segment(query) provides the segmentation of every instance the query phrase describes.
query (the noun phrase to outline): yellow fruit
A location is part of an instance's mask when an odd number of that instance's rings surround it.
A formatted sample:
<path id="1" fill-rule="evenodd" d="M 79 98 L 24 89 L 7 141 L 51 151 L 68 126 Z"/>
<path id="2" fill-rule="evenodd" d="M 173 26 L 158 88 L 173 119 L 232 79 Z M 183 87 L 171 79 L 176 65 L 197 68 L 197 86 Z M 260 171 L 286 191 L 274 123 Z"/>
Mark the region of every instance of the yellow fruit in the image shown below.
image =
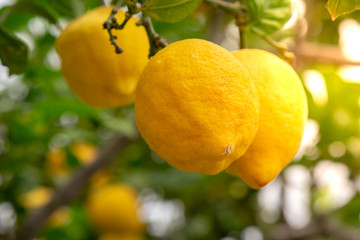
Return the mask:
<path id="1" fill-rule="evenodd" d="M 50 188 L 44 187 L 37 187 L 25 193 L 20 196 L 19 200 L 22 206 L 26 208 L 38 208 L 48 203 L 52 195 L 52 191 Z"/>
<path id="2" fill-rule="evenodd" d="M 237 51 L 233 53 L 248 70 L 258 90 L 260 105 L 259 128 L 255 138 L 245 155 L 236 161 L 228 168 L 228 172 L 241 178 L 249 185 L 254 188 L 260 188 L 264 186 L 274 179 L 279 173 L 292 159 L 296 153 L 300 145 L 307 117 L 308 109 L 306 96 L 300 79 L 292 67 L 276 56 L 263 50 L 247 49 Z"/>
<path id="3" fill-rule="evenodd" d="M 116 30 L 117 42 L 124 52 L 120 54 L 116 54 L 114 48 L 109 41 L 109 35 L 102 25 L 106 20 L 112 11 L 112 7 L 107 7 L 103 6 L 95 9 L 76 19 L 69 24 L 57 39 L 56 44 L 56 49 L 62 60 L 62 71 L 68 83 L 75 93 L 85 102 L 96 107 L 113 107 L 122 106 L 133 102 L 135 97 L 135 91 L 139 76 L 148 61 L 149 44 L 145 29 L 141 26 L 135 26 L 137 19 L 131 18 L 123 30 Z M 116 16 L 120 23 L 125 17 L 124 12 L 120 11 Z"/>
<path id="4" fill-rule="evenodd" d="M 52 189 L 45 187 L 40 186 L 42 187 L 37 187 L 21 195 L 20 194 L 19 200 L 20 204 L 24 207 L 31 210 L 37 209 L 44 206 L 46 204 L 50 201 L 53 193 Z M 61 226 L 69 222 L 71 217 L 70 211 L 69 209 L 65 207 L 60 207 L 62 208 L 57 209 L 49 218 L 47 222 L 48 225 L 54 227 Z"/>
<path id="5" fill-rule="evenodd" d="M 96 229 L 100 231 L 131 232 L 140 232 L 143 230 L 143 226 L 138 217 L 138 209 L 137 196 L 134 190 L 128 186 L 123 184 L 107 184 L 99 187 L 91 193 L 88 199 L 86 208 L 90 221 Z"/>
<path id="6" fill-rule="evenodd" d="M 93 162 L 98 154 L 98 149 L 93 145 L 88 143 L 80 142 L 74 142 L 71 147 L 71 149 L 76 158 L 79 160 L 82 165 L 87 165 Z"/>
<path id="7" fill-rule="evenodd" d="M 134 233 L 102 233 L 98 240 L 144 240 L 144 239 L 140 234 Z"/>
<path id="8" fill-rule="evenodd" d="M 181 170 L 209 174 L 215 174 L 223 170 L 236 159 L 243 155 L 254 138 L 258 123 L 258 97 L 256 89 L 247 71 L 231 53 L 219 46 L 208 41 L 197 39 L 188 39 L 171 44 L 156 54 L 149 62 L 142 74 L 138 85 L 135 106 L 136 123 L 141 134 L 151 149 L 173 166 Z"/>
<path id="9" fill-rule="evenodd" d="M 66 157 L 66 153 L 64 149 L 54 148 L 49 151 L 46 157 L 46 166 L 48 171 L 52 174 L 66 175 L 71 173 L 72 171 L 71 167 L 67 164 Z M 98 149 L 93 145 L 88 143 L 80 142 L 75 142 L 69 147 L 72 153 L 78 160 L 81 165 L 87 165 L 91 163 L 96 157 L 98 153 Z"/>
<path id="10" fill-rule="evenodd" d="M 49 173 L 56 181 L 61 183 L 67 180 L 72 174 L 74 169 L 67 163 L 67 158 L 65 150 L 60 148 L 53 148 L 47 153 L 45 165 L 46 169 Z M 98 154 L 98 150 L 97 147 L 91 144 L 83 142 L 74 142 L 70 147 L 71 152 L 77 159 L 81 165 L 88 165 L 92 163 L 96 158 Z M 109 175 L 107 169 L 101 169 L 92 176 L 91 181 L 91 187 L 97 187 L 108 182 L 109 180 Z"/>

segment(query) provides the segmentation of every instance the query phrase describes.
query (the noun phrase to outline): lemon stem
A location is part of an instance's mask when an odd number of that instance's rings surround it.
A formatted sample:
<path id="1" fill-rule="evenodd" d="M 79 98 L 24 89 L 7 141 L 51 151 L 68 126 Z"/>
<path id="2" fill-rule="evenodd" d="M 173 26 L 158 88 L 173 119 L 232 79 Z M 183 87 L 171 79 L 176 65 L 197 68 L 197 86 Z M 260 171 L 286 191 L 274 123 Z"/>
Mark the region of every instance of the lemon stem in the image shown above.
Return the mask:
<path id="1" fill-rule="evenodd" d="M 152 23 L 151 18 L 147 16 L 143 16 L 141 20 L 136 24 L 139 25 L 143 25 L 145 28 L 149 39 L 150 47 L 149 58 L 153 56 L 159 51 L 163 48 L 167 46 L 168 44 L 166 40 L 158 34 L 156 32 Z"/>
<path id="2" fill-rule="evenodd" d="M 286 60 L 289 64 L 292 64 L 295 57 L 293 53 L 288 51 L 287 45 L 284 43 L 278 42 L 271 38 L 272 37 L 266 36 L 262 36 L 262 37 L 267 43 L 275 48 L 280 53 L 281 57 Z"/>
<path id="3" fill-rule="evenodd" d="M 239 35 L 240 37 L 239 48 L 242 49 L 246 48 L 245 31 L 243 29 L 239 27 Z"/>

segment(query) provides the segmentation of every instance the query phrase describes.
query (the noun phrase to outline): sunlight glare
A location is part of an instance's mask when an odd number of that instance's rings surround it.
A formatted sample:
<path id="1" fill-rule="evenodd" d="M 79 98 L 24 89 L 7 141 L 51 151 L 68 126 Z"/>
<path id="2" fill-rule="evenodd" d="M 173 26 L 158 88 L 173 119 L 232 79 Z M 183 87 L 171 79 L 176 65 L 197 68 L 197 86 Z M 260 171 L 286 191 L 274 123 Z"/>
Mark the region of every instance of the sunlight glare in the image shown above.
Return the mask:
<path id="1" fill-rule="evenodd" d="M 360 67 L 356 66 L 341 66 L 338 70 L 337 72 L 340 77 L 341 77 L 343 81 L 350 83 L 356 83 L 360 84 Z"/>
<path id="2" fill-rule="evenodd" d="M 299 19 L 304 18 L 306 10 L 306 5 L 304 1 L 302 0 L 291 0 L 292 4 L 292 15 L 288 22 L 284 25 L 283 29 L 286 29 L 294 27 Z"/>
<path id="3" fill-rule="evenodd" d="M 339 43 L 341 50 L 346 58 L 350 60 L 356 61 L 360 61 L 360 25 L 356 20 L 352 19 L 344 19 L 339 25 Z"/>
<path id="4" fill-rule="evenodd" d="M 317 105 L 321 106 L 325 105 L 328 101 L 328 97 L 325 79 L 324 78 L 323 76 L 319 71 L 315 70 L 305 70 L 303 74 L 304 83 L 306 87 L 310 92 L 312 96 L 314 101 Z"/>
<path id="5" fill-rule="evenodd" d="M 316 198 L 314 203 L 314 207 L 315 211 L 322 212 L 328 212 L 339 208 L 347 204 L 354 196 L 356 192 L 355 187 L 353 183 L 349 178 L 350 176 L 350 172 L 347 166 L 343 163 L 339 162 L 335 162 L 328 160 L 323 160 L 316 164 L 313 171 L 314 181 L 317 188 Z"/>
<path id="6" fill-rule="evenodd" d="M 280 214 L 281 202 L 281 192 L 283 184 L 281 180 L 277 178 L 264 188 L 260 190 L 257 196 L 258 203 L 260 207 L 260 216 L 264 222 L 271 223 L 275 222 L 279 218 Z"/>
<path id="7" fill-rule="evenodd" d="M 296 161 L 300 160 L 303 156 L 313 149 L 319 141 L 320 139 L 319 133 L 320 127 L 317 121 L 316 121 L 312 119 L 308 119 L 305 128 L 300 147 L 294 159 Z"/>
<path id="8" fill-rule="evenodd" d="M 284 175 L 287 184 L 285 189 L 284 204 L 284 216 L 288 224 L 294 228 L 302 228 L 309 224 L 311 220 L 310 197 L 311 176 L 308 169 L 301 165 L 293 165 L 288 167 L 284 173 Z"/>

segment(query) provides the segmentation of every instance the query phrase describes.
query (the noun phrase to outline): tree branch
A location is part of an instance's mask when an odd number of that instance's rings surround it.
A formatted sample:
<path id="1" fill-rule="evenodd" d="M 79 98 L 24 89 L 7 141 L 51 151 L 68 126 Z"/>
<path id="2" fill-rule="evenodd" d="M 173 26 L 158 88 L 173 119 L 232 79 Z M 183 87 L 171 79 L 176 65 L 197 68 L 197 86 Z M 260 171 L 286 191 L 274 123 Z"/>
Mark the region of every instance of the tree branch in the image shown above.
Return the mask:
<path id="1" fill-rule="evenodd" d="M 319 44 L 309 43 L 299 43 L 293 50 L 293 51 L 298 59 L 303 60 L 318 61 L 316 62 L 329 63 L 343 65 L 360 65 L 360 61 L 351 60 L 345 57 L 338 46 L 332 45 Z"/>
<path id="2" fill-rule="evenodd" d="M 360 230 L 351 228 L 340 223 L 335 221 L 328 216 L 320 216 L 311 222 L 305 227 L 301 229 L 292 229 L 288 224 L 283 224 L 274 228 L 266 239 L 267 240 L 301 240 L 318 236 L 324 236 L 333 237 L 340 240 L 358 240 L 360 235 Z"/>
<path id="3" fill-rule="evenodd" d="M 117 136 L 99 155 L 93 163 L 79 170 L 73 177 L 64 187 L 59 189 L 53 196 L 51 201 L 46 205 L 37 211 L 33 214 L 27 217 L 22 225 L 17 232 L 16 237 L 17 240 L 31 240 L 36 236 L 51 214 L 58 208 L 69 203 L 75 199 L 94 173 L 101 168 L 104 167 L 112 162 L 120 151 L 132 141 L 128 138 L 123 136 Z"/>

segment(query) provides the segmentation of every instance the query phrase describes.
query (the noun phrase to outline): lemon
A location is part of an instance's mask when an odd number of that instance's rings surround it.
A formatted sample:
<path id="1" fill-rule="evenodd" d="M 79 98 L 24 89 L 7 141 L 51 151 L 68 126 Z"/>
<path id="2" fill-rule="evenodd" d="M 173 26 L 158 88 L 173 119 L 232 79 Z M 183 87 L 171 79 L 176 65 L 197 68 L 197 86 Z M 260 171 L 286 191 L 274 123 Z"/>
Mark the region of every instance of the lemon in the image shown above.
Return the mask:
<path id="1" fill-rule="evenodd" d="M 100 231 L 121 232 L 141 232 L 143 229 L 143 225 L 138 217 L 138 205 L 136 192 L 130 187 L 124 184 L 106 184 L 95 189 L 90 195 L 87 202 L 86 207 L 89 218 L 94 227 Z"/>
<path id="2" fill-rule="evenodd" d="M 292 159 L 298 150 L 300 145 L 307 117 L 308 109 L 306 95 L 300 79 L 292 67 L 275 55 L 265 51 L 257 49 L 244 49 L 233 53 L 236 57 L 248 70 L 253 79 L 258 90 L 260 105 L 259 127 L 254 140 L 245 155 L 238 159 L 228 168 L 228 172 L 241 178 L 249 185 L 254 188 L 261 188 L 273 180 L 279 173 Z"/>
<path id="3" fill-rule="evenodd" d="M 105 233 L 101 234 L 101 235 L 98 240 L 144 240 L 144 239 L 140 234 L 134 233 L 126 233 L 108 232 L 110 233 Z"/>
<path id="4" fill-rule="evenodd" d="M 58 38 L 56 42 L 56 49 L 62 60 L 62 71 L 69 85 L 78 97 L 90 105 L 97 107 L 114 107 L 126 105 L 134 101 L 136 86 L 140 75 L 148 60 L 149 43 L 145 29 L 141 26 L 136 26 L 136 18 L 131 18 L 123 30 L 116 30 L 117 42 L 124 52 L 120 54 L 116 54 L 113 47 L 109 41 L 109 35 L 102 25 L 106 21 L 112 10 L 112 7 L 102 6 L 90 11 L 71 22 L 64 30 Z M 116 17 L 120 22 L 125 18 L 125 12 L 119 11 Z"/>
<path id="5" fill-rule="evenodd" d="M 46 170 L 55 180 L 57 182 L 61 184 L 62 183 L 70 178 L 74 170 L 73 166 L 70 166 L 67 160 L 67 155 L 65 149 L 61 148 L 52 148 L 47 154 L 45 164 Z M 75 142 L 70 145 L 70 150 L 72 154 L 76 157 L 80 164 L 80 165 L 85 166 L 91 164 L 96 158 L 98 154 L 98 148 L 90 143 L 82 142 Z M 91 186 L 95 187 L 99 186 L 108 182 L 110 177 L 107 169 L 99 169 L 91 178 Z"/>
<path id="6" fill-rule="evenodd" d="M 151 149 L 171 165 L 181 170 L 209 174 L 215 174 L 225 169 L 235 160 L 244 154 L 255 136 L 258 123 L 259 105 L 257 91 L 247 71 L 237 59 L 230 52 L 215 44 L 201 39 L 187 39 L 170 44 L 150 59 L 141 76 L 138 84 L 135 103 L 135 113 L 138 130 Z"/>
<path id="7" fill-rule="evenodd" d="M 37 187 L 27 192 L 22 194 L 19 198 L 20 204 L 26 208 L 39 208 L 48 203 L 51 198 L 52 194 L 52 190 L 50 188 L 40 186 L 42 187 Z"/>
<path id="8" fill-rule="evenodd" d="M 46 167 L 48 171 L 52 174 L 66 175 L 72 172 L 72 170 L 66 161 L 66 153 L 64 149 L 58 148 L 53 148 L 47 153 L 46 160 Z M 75 142 L 69 147 L 72 153 L 79 161 L 81 165 L 88 165 L 94 161 L 98 153 L 97 147 L 91 144 L 83 142 Z"/>
<path id="9" fill-rule="evenodd" d="M 34 188 L 27 192 L 20 195 L 19 198 L 19 203 L 24 207 L 30 210 L 35 210 L 40 208 L 47 204 L 50 201 L 54 191 L 50 188 L 42 186 Z M 71 218 L 71 212 L 69 208 L 65 207 L 61 207 L 51 214 L 51 215 L 47 221 L 47 225 L 51 227 L 59 227 L 64 225 L 70 222 Z"/>

